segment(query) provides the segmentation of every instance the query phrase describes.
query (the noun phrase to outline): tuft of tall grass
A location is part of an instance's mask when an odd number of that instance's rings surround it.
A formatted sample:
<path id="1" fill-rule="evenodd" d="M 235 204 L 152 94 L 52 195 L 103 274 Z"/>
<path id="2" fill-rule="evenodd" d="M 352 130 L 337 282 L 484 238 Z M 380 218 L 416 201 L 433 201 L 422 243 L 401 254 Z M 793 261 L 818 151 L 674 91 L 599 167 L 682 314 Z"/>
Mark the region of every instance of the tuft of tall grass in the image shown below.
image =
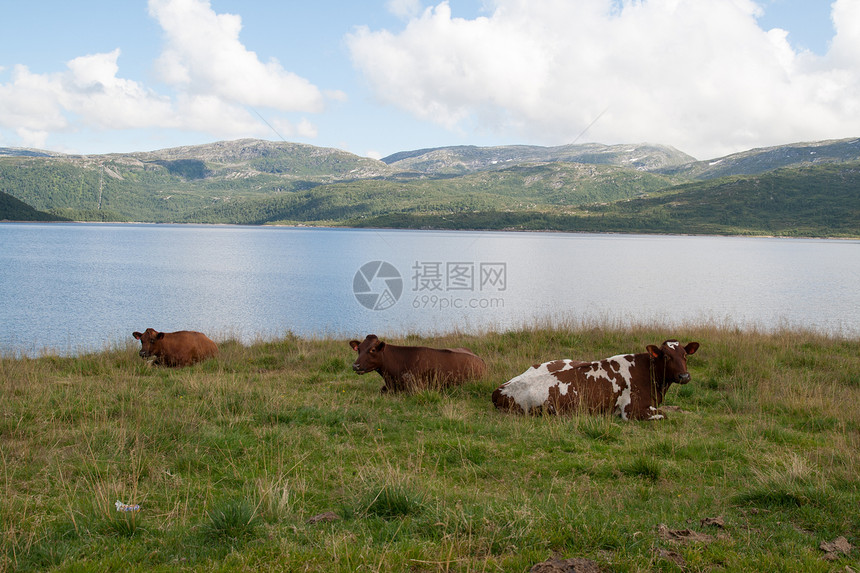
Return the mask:
<path id="1" fill-rule="evenodd" d="M 307 481 L 302 478 L 289 479 L 284 475 L 272 477 L 267 476 L 256 479 L 257 491 L 260 498 L 259 509 L 261 517 L 265 517 L 268 521 L 281 522 L 297 512 L 302 502 L 304 494 L 307 490 Z"/>
<path id="2" fill-rule="evenodd" d="M 584 436 L 590 439 L 606 442 L 618 442 L 622 433 L 622 429 L 618 422 L 607 416 L 585 416 L 577 419 L 577 430 Z"/>
<path id="3" fill-rule="evenodd" d="M 628 463 L 621 466 L 620 470 L 623 474 L 636 477 L 640 477 L 655 482 L 659 480 L 662 472 L 662 466 L 656 459 L 639 456 Z"/>
<path id="4" fill-rule="evenodd" d="M 389 483 L 385 483 L 368 488 L 359 498 L 360 514 L 374 516 L 386 519 L 392 519 L 404 517 L 415 516 L 421 513 L 424 507 L 424 501 L 423 496 L 401 484 Z"/>
<path id="5" fill-rule="evenodd" d="M 247 540 L 256 536 L 259 524 L 256 505 L 245 499 L 231 499 L 218 502 L 214 507 L 207 512 L 207 518 L 204 522 L 201 529 L 205 536 L 216 541 L 227 540 Z"/>
<path id="6" fill-rule="evenodd" d="M 103 519 L 99 529 L 104 533 L 108 535 L 113 535 L 121 537 L 131 537 L 143 530 L 141 516 L 136 512 L 119 512 L 114 515 L 108 515 Z"/>

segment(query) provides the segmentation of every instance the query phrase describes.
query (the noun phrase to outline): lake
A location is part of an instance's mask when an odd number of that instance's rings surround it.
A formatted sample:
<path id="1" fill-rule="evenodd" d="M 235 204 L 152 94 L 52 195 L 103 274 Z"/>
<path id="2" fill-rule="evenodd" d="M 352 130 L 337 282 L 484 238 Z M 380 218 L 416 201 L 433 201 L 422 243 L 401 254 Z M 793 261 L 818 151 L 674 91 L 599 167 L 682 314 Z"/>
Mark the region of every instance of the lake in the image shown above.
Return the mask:
<path id="1" fill-rule="evenodd" d="M 163 331 L 201 330 L 217 340 L 235 336 L 245 342 L 278 337 L 290 332 L 304 337 L 421 334 L 513 329 L 531 325 L 597 322 L 615 325 L 656 322 L 667 327 L 697 321 L 768 330 L 798 327 L 856 338 L 860 331 L 860 241 L 725 237 L 374 230 L 268 227 L 127 224 L 46 224 L 4 223 L 0 225 L 0 353 L 36 355 L 46 352 L 71 353 L 99 350 L 132 342 L 131 333 L 150 327 Z"/>

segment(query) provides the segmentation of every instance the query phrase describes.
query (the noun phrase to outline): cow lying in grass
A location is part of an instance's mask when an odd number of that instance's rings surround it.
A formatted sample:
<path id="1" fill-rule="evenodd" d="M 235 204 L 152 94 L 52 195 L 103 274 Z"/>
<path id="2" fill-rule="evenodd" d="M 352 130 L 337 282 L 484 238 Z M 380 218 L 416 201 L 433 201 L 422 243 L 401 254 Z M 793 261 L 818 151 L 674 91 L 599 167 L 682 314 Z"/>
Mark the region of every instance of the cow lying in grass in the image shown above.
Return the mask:
<path id="1" fill-rule="evenodd" d="M 390 391 L 395 392 L 420 389 L 431 387 L 438 388 L 458 384 L 470 379 L 483 376 L 486 371 L 486 366 L 483 360 L 466 348 L 446 349 L 439 349 L 415 346 L 399 346 L 386 343 L 378 339 L 376 335 L 370 334 L 361 342 L 354 340 L 348 344 L 359 354 L 351 367 L 359 375 L 376 371 L 383 377 L 384 384 L 380 390 L 384 393 Z"/>
<path id="2" fill-rule="evenodd" d="M 153 363 L 161 365 L 179 367 L 187 366 L 214 356 L 218 354 L 217 345 L 205 335 L 199 332 L 189 331 L 181 331 L 169 333 L 160 332 L 148 327 L 143 333 L 133 331 L 133 337 L 141 342 L 140 356 L 145 359 L 154 357 Z"/>
<path id="3" fill-rule="evenodd" d="M 691 378 L 687 370 L 686 357 L 698 351 L 699 343 L 691 342 L 684 346 L 675 340 L 666 340 L 660 346 L 648 345 L 645 353 L 620 355 L 593 362 L 558 360 L 536 365 L 496 389 L 492 395 L 492 400 L 497 409 L 524 413 L 539 412 L 558 414 L 583 412 L 615 414 L 626 420 L 655 420 L 665 417 L 657 409 L 663 401 L 666 392 L 672 383 L 687 384 Z"/>

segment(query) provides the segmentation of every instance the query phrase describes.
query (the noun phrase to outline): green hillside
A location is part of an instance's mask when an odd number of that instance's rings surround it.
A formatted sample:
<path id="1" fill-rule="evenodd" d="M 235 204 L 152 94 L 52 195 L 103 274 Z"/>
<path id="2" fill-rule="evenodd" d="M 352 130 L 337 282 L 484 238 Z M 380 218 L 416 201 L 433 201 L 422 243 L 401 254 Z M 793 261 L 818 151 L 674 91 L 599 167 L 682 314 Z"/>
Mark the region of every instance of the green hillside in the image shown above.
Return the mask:
<path id="1" fill-rule="evenodd" d="M 819 165 L 829 163 L 851 162 L 860 160 L 860 139 L 856 138 L 838 140 L 831 140 L 807 143 L 797 143 L 773 147 L 753 149 L 708 161 L 695 161 L 680 166 L 674 165 L 654 170 L 664 173 L 685 176 L 692 179 L 705 180 L 735 175 L 753 175 L 775 170 L 780 168 Z"/>
<path id="2" fill-rule="evenodd" d="M 15 151 L 0 154 L 0 191 L 55 219 L 192 223 L 337 225 L 418 228 L 558 230 L 564 231 L 753 234 L 860 237 L 860 177 L 860 139 L 847 139 L 754 150 L 700 163 L 670 147 L 646 144 L 605 146 L 593 144 L 547 148 L 531 146 L 476 147 L 468 146 L 428 149 L 394 154 L 383 161 L 360 157 L 340 150 L 282 142 L 243 140 L 138 153 L 81 156 Z M 5 219 L 26 219 L 18 203 Z"/>
<path id="3" fill-rule="evenodd" d="M 545 163 L 516 165 L 499 171 L 479 172 L 457 177 L 408 179 L 393 178 L 362 180 L 319 186 L 310 190 L 247 201 L 227 202 L 190 214 L 186 222 L 262 224 L 268 222 L 335 223 L 395 214 L 471 213 L 502 209 L 525 211 L 552 206 L 569 206 L 595 202 L 609 202 L 633 197 L 642 193 L 664 189 L 676 180 L 667 177 L 610 166 L 586 165 L 570 163 Z"/>
<path id="4" fill-rule="evenodd" d="M 586 205 L 576 209 L 488 210 L 468 213 L 422 214 L 388 214 L 372 218 L 350 220 L 347 224 L 354 226 L 409 228 L 539 230 L 591 232 L 676 233 L 701 234 L 745 234 L 787 236 L 860 237 L 860 162 L 778 170 L 757 176 L 734 177 L 680 185 L 651 196 L 597 205 Z"/>
<path id="5" fill-rule="evenodd" d="M 25 203 L 6 193 L 0 192 L 0 221 L 53 221 L 62 220 L 55 216 L 35 209 Z"/>
<path id="6" fill-rule="evenodd" d="M 710 232 L 710 228 L 720 233 L 819 236 L 860 236 L 860 162 L 781 169 L 760 175 L 724 178 L 702 183 L 683 185 L 660 197 L 642 200 L 639 204 L 618 204 L 613 206 L 613 212 L 633 218 L 642 216 L 657 221 L 663 218 L 686 229 L 681 232 Z"/>
<path id="7" fill-rule="evenodd" d="M 390 174 L 392 170 L 382 162 L 331 149 L 295 144 L 280 144 L 255 140 L 241 140 L 200 146 L 163 150 L 159 152 L 94 156 L 0 157 L 0 192 L 5 192 L 38 209 L 75 220 L 169 222 L 187 221 L 189 214 L 226 201 L 233 202 L 260 196 L 269 196 L 311 188 L 325 183 Z"/>

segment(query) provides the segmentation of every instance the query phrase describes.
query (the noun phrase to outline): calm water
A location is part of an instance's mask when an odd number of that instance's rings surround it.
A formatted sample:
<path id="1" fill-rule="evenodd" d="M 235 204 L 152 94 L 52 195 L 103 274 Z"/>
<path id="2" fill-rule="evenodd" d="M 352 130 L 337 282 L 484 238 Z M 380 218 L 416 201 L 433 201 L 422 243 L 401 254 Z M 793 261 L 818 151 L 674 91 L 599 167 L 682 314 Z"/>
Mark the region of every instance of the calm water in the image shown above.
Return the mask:
<path id="1" fill-rule="evenodd" d="M 204 331 L 217 339 L 234 336 L 246 341 L 283 335 L 361 337 L 371 332 L 381 335 L 514 328 L 546 321 L 595 320 L 625 323 L 655 321 L 668 326 L 700 320 L 768 329 L 797 326 L 848 336 L 860 336 L 860 242 L 753 238 L 406 231 L 198 226 L 81 224 L 0 224 L 0 353 L 79 352 L 130 342 L 131 332 L 151 327 L 165 331 L 188 329 Z"/>

